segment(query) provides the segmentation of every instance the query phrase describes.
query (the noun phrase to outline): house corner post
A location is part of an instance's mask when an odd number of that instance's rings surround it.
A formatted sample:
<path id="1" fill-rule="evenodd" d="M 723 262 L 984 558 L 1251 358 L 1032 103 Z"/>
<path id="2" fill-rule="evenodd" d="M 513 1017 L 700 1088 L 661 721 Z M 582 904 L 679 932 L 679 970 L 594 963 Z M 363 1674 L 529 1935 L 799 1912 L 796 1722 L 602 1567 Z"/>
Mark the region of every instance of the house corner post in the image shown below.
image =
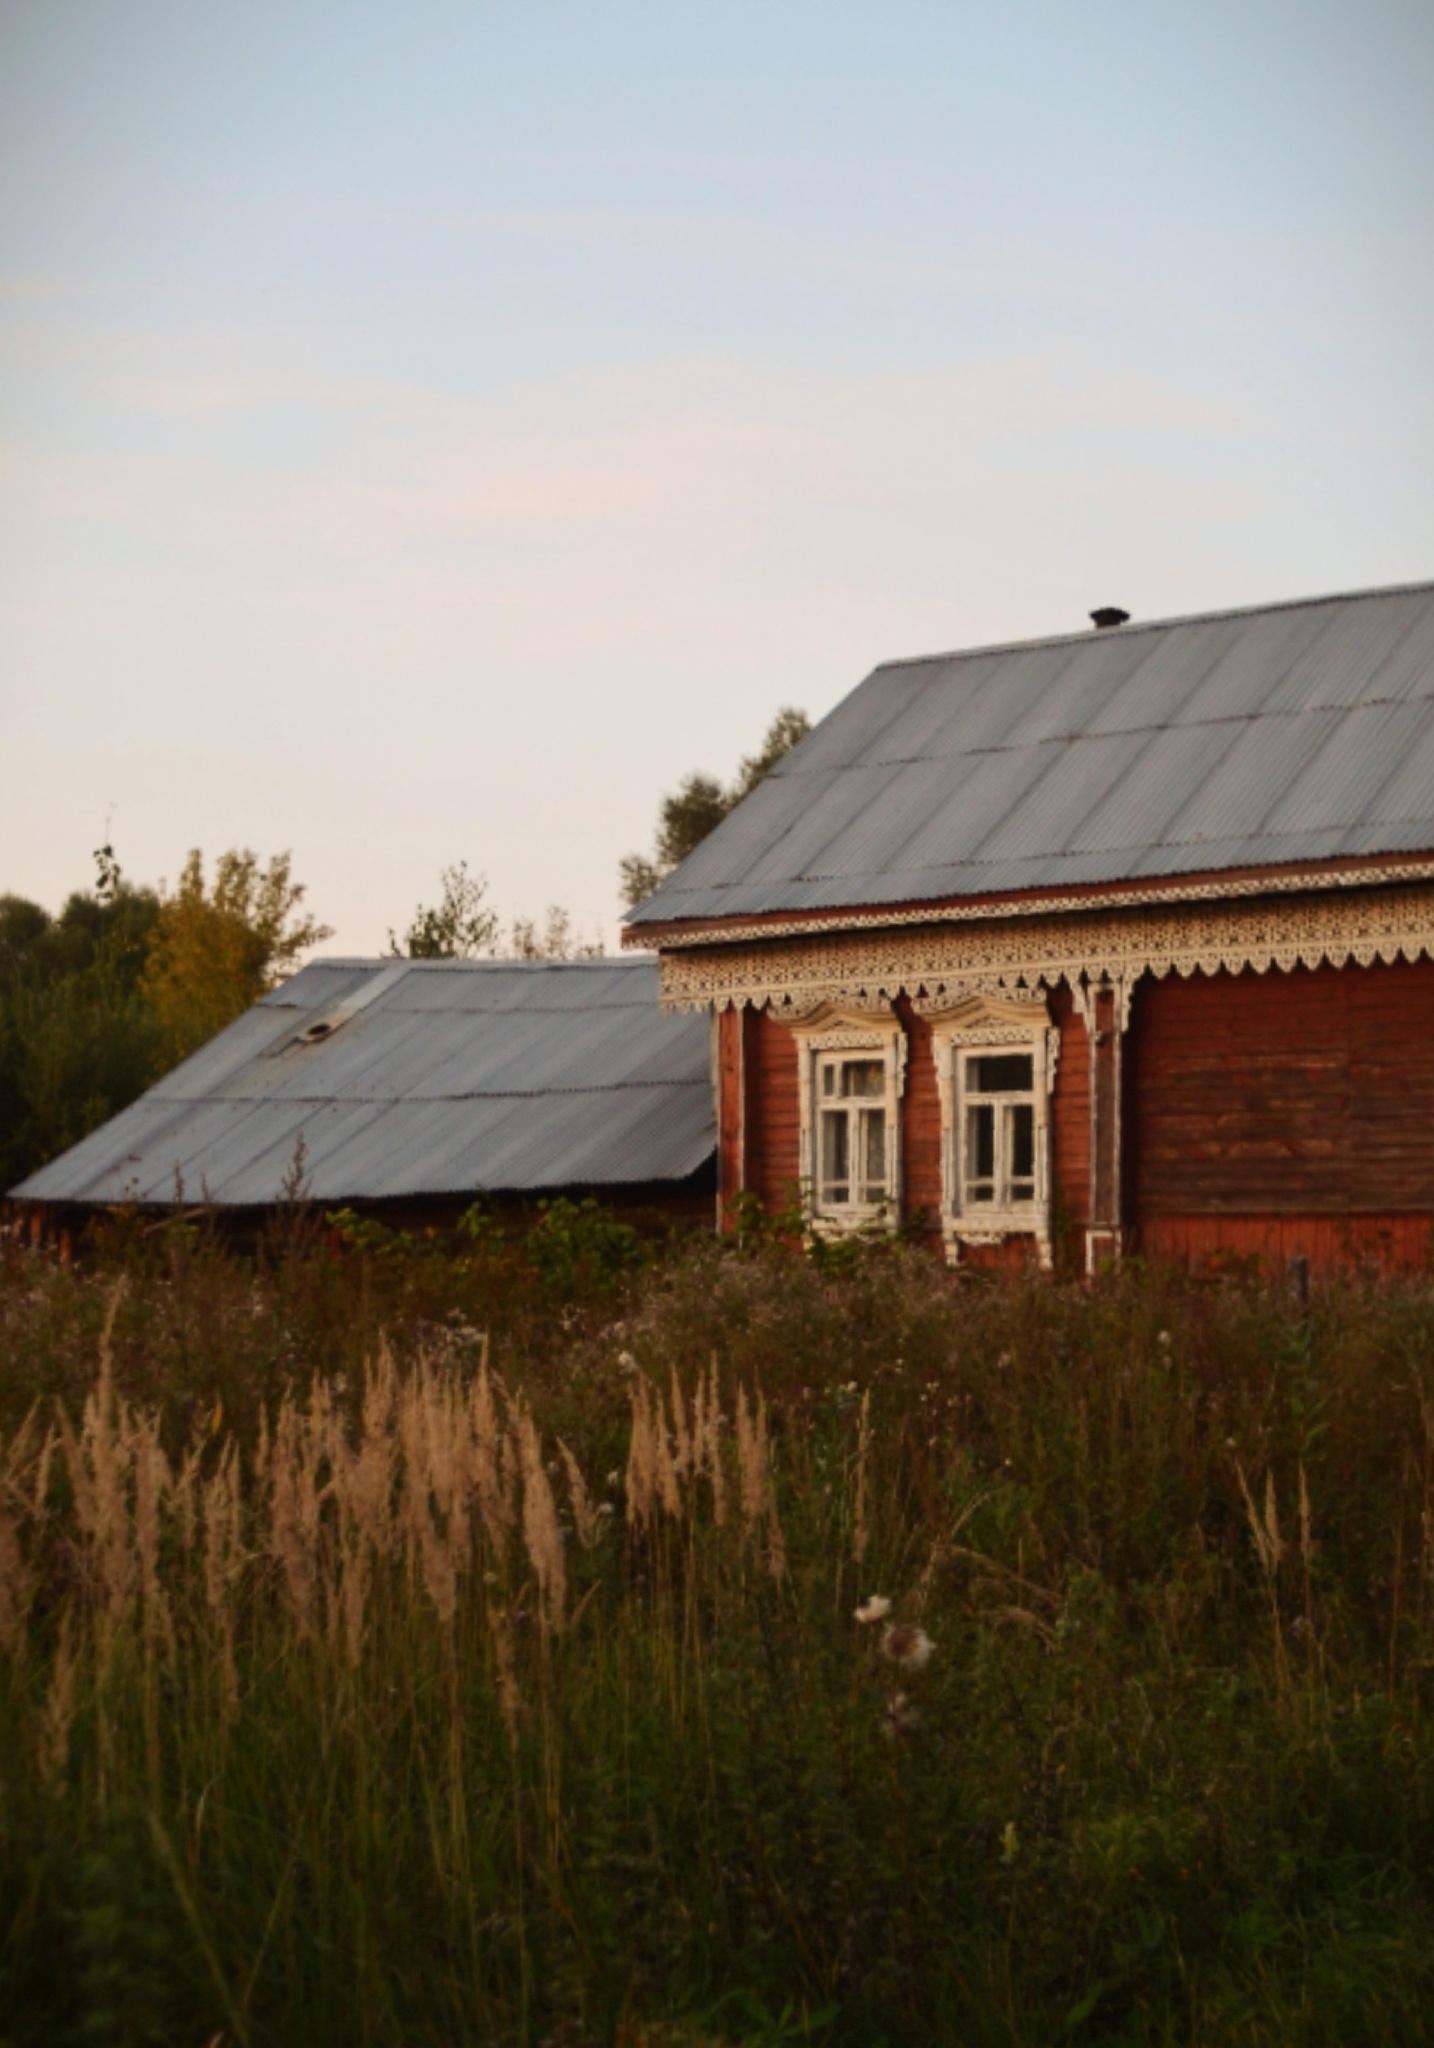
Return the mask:
<path id="1" fill-rule="evenodd" d="M 718 1156 L 716 1219 L 718 1232 L 731 1232 L 737 1226 L 737 1202 L 745 1184 L 745 1051 L 742 1010 L 730 1005 L 714 1007 L 712 1022 Z"/>
<path id="2" fill-rule="evenodd" d="M 1123 1070 L 1129 1000 L 1122 977 L 1087 986 L 1083 1005 L 1089 1047 L 1090 1151 L 1089 1209 L 1086 1236 L 1086 1271 L 1093 1276 L 1103 1264 L 1118 1262 L 1125 1248 Z"/>

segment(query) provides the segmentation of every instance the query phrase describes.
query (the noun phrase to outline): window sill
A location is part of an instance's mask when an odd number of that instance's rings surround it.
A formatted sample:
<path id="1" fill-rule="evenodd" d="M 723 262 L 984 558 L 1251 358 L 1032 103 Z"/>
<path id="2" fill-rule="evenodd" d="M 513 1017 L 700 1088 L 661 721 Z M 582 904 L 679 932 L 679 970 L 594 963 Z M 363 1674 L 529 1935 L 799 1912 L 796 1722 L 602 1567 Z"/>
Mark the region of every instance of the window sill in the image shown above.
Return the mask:
<path id="1" fill-rule="evenodd" d="M 864 1233 L 892 1233 L 898 1228 L 898 1217 L 889 1204 L 859 1209 L 814 1211 L 809 1217 L 808 1226 L 813 1235 L 822 1238 L 841 1238 Z"/>
<path id="2" fill-rule="evenodd" d="M 963 1249 L 999 1245 L 1010 1239 L 1023 1237 L 1034 1241 L 1040 1265 L 1048 1270 L 1053 1262 L 1048 1216 L 1027 1209 L 1019 1211 L 997 1211 L 977 1217 L 968 1215 L 942 1217 L 942 1229 L 948 1263 L 958 1264 Z"/>

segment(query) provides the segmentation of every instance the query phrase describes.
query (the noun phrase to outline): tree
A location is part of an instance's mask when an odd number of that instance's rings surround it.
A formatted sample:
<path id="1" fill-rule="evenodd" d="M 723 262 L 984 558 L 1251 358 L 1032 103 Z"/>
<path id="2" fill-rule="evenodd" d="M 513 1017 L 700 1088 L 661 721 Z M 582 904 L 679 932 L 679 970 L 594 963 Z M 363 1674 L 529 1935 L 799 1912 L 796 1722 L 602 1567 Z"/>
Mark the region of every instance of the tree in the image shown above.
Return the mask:
<path id="1" fill-rule="evenodd" d="M 602 944 L 583 940 L 574 930 L 569 911 L 550 904 L 541 927 L 535 919 L 514 918 L 506 943 L 501 939 L 501 916 L 486 900 L 486 877 L 470 877 L 464 861 L 442 870 L 442 896 L 436 907 L 417 906 L 412 923 L 401 942 L 390 930 L 390 956 L 423 959 L 468 959 L 482 956 L 523 960 L 556 960 L 602 957 Z"/>
<path id="2" fill-rule="evenodd" d="M 95 855 L 100 878 L 94 891 L 72 893 L 57 918 L 20 896 L 0 896 L 0 1189 L 11 1186 L 129 1104 L 158 1076 L 161 1052 L 153 1015 L 140 987 L 149 938 L 161 910 L 156 893 L 127 883 L 108 845 Z"/>
<path id="3" fill-rule="evenodd" d="M 620 863 L 620 886 L 624 905 L 630 909 L 654 891 L 812 728 L 805 712 L 787 706 L 777 713 L 757 754 L 742 759 L 732 786 L 726 790 L 715 778 L 700 772 L 689 773 L 675 793 L 661 800 L 652 857 L 633 853 Z"/>
<path id="4" fill-rule="evenodd" d="M 290 853 L 277 854 L 263 868 L 253 851 L 237 848 L 218 857 L 211 886 L 206 884 L 201 852 L 191 851 L 173 894 L 163 892 L 142 981 L 169 1062 L 186 1058 L 293 971 L 301 953 L 331 935 L 331 928 L 297 912 L 306 890 L 292 879 Z"/>
<path id="5" fill-rule="evenodd" d="M 401 942 L 390 929 L 389 946 L 390 956 L 420 959 L 467 959 L 493 952 L 500 926 L 499 914 L 485 903 L 487 884 L 485 876 L 469 877 L 466 862 L 462 861 L 441 871 L 442 896 L 438 905 L 432 907 L 416 906 L 412 923 Z"/>
<path id="6" fill-rule="evenodd" d="M 549 905 L 542 929 L 534 920 L 514 919 L 504 957 L 526 961 L 604 958 L 602 943 L 583 940 L 573 929 L 569 911 L 555 905 Z"/>

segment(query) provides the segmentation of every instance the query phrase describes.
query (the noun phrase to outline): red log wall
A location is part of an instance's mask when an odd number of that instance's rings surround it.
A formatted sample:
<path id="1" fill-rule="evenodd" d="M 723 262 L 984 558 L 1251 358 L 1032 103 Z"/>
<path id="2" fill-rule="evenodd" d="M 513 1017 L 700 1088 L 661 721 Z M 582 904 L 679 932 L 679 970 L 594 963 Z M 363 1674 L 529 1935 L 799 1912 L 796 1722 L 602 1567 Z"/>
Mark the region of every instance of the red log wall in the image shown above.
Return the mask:
<path id="1" fill-rule="evenodd" d="M 1434 1246 L 1434 962 L 1141 981 L 1136 990 L 1124 1052 L 1123 1174 L 1130 1244 L 1147 1254 L 1200 1263 L 1215 1254 L 1254 1255 L 1276 1266 L 1297 1255 L 1317 1266 L 1371 1259 L 1390 1268 L 1424 1265 Z M 786 1207 L 800 1176 L 797 1047 L 790 1031 L 765 1013 L 725 1012 L 719 1023 L 723 1192 L 748 1187 L 769 1210 Z M 1060 989 L 1050 1004 L 1062 1038 L 1051 1110 L 1055 1230 L 1080 1231 L 1090 1219 L 1090 1048 L 1068 990 Z M 929 1027 L 901 1004 L 910 1042 L 903 1113 L 904 1210 L 940 1214 L 940 1113 Z"/>
<path id="2" fill-rule="evenodd" d="M 766 1013 L 743 1011 L 749 1058 L 749 1086 L 748 1186 L 757 1193 L 765 1209 L 780 1210 L 792 1204 L 801 1178 L 797 1044 L 790 1030 Z"/>
<path id="3" fill-rule="evenodd" d="M 1414 963 L 1143 981 L 1136 990 L 1127 1055 L 1129 1122 L 1127 1140 L 1135 1222 L 1142 1251 L 1199 1261 L 1213 1253 L 1253 1254 L 1278 1265 L 1296 1254 L 1319 1266 L 1368 1258 L 1390 1266 L 1422 1265 L 1428 1253 L 1434 1191 L 1434 962 Z"/>

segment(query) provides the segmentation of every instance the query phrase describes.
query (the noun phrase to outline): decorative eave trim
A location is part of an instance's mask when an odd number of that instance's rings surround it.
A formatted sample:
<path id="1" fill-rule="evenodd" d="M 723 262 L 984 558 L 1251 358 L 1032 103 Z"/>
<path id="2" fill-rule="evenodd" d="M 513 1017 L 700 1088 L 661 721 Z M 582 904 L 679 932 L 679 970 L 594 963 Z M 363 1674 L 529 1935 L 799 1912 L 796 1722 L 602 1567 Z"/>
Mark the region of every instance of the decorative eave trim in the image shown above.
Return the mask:
<path id="1" fill-rule="evenodd" d="M 766 930 L 761 943 L 664 950 L 660 956 L 661 1001 L 665 1010 L 765 1006 L 791 1021 L 825 1003 L 871 1010 L 906 996 L 922 1007 L 952 1007 L 975 994 L 1034 995 L 1065 983 L 1077 992 L 1104 982 L 1128 992 L 1138 976 L 1295 969 L 1434 958 L 1434 887 L 1418 885 L 1248 900 L 1100 910 L 871 932 L 841 931 L 787 936 Z"/>
<path id="2" fill-rule="evenodd" d="M 806 912 L 780 912 L 626 927 L 621 934 L 621 946 L 671 951 L 850 930 L 892 929 L 923 925 L 984 922 L 996 918 L 1031 918 L 1093 910 L 1114 910 L 1162 904 L 1232 901 L 1265 896 L 1326 892 L 1434 880 L 1434 860 L 1427 855 L 1404 857 L 1383 855 L 1323 864 L 1232 870 L 1216 874 L 1162 877 L 1129 884 L 1084 884 L 1053 892 L 1037 890 L 869 907 L 841 906 Z"/>

